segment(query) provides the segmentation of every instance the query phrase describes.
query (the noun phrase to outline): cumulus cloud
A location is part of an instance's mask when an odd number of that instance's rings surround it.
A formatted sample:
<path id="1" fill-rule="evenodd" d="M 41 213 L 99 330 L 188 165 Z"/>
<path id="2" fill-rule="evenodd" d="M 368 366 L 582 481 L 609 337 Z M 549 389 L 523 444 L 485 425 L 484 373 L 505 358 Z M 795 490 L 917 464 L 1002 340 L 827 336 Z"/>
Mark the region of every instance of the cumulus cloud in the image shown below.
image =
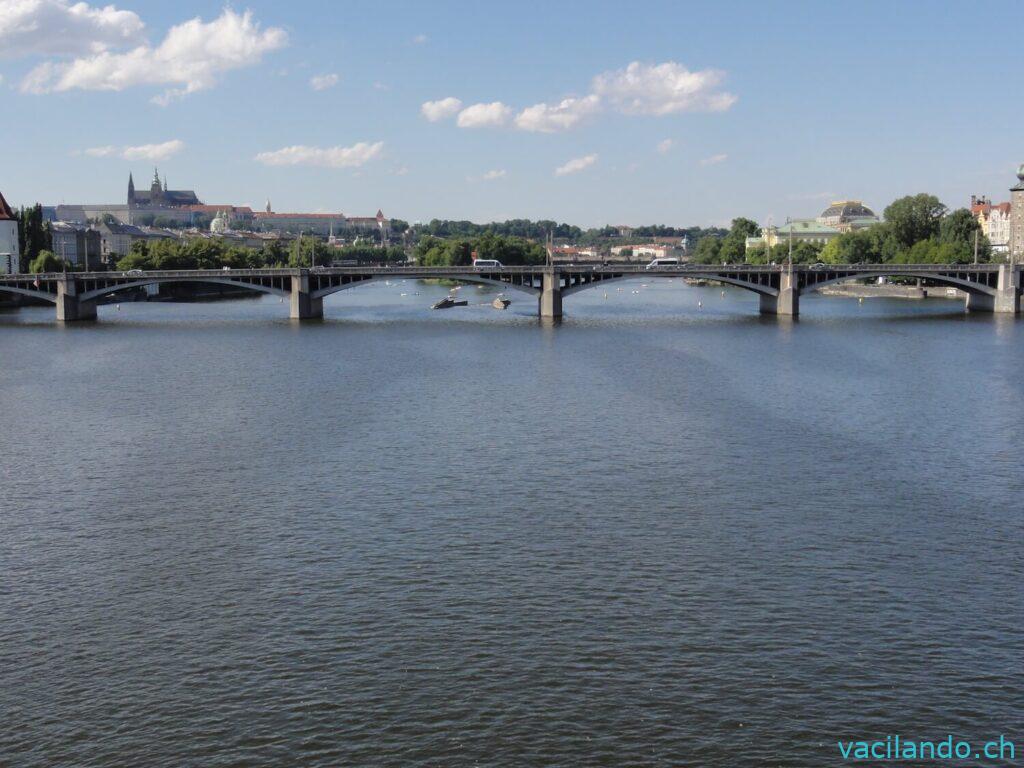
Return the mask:
<path id="1" fill-rule="evenodd" d="M 507 123 L 512 113 L 511 108 L 499 101 L 488 103 L 478 103 L 465 108 L 458 114 L 457 125 L 462 128 L 497 127 Z"/>
<path id="2" fill-rule="evenodd" d="M 443 99 L 435 101 L 427 101 L 421 105 L 421 113 L 429 122 L 437 122 L 444 119 L 455 116 L 462 108 L 462 102 L 458 98 L 452 97 L 448 97 Z"/>
<path id="3" fill-rule="evenodd" d="M 482 179 L 485 180 L 494 180 L 506 177 L 506 170 L 502 169 L 494 169 L 487 172 L 483 174 Z"/>
<path id="4" fill-rule="evenodd" d="M 131 11 L 119 10 L 115 6 L 93 7 L 84 2 L 71 4 L 65 0 L 0 0 L 0 57 L 17 57 L 33 55 L 52 55 L 67 56 L 96 54 L 114 48 L 137 44 L 143 41 L 144 24 L 138 15 Z"/>
<path id="5" fill-rule="evenodd" d="M 701 160 L 699 165 L 706 166 L 717 165 L 728 159 L 728 155 L 723 153 L 719 154 L 716 154 Z"/>
<path id="6" fill-rule="evenodd" d="M 116 157 L 126 160 L 143 160 L 160 161 L 165 160 L 180 152 L 185 146 L 183 141 L 176 139 L 160 143 L 131 146 L 115 146 L 111 145 L 84 149 L 84 154 L 93 157 Z"/>
<path id="7" fill-rule="evenodd" d="M 333 87 L 337 85 L 340 79 L 338 74 L 333 73 L 325 74 L 313 76 L 310 80 L 310 87 L 316 91 L 322 91 Z"/>
<path id="8" fill-rule="evenodd" d="M 360 142 L 349 147 L 330 147 L 324 148 L 311 146 L 297 145 L 273 151 L 259 153 L 255 159 L 259 162 L 269 166 L 307 166 L 335 168 L 359 167 L 381 155 L 384 143 L 379 141 L 374 143 Z"/>
<path id="9" fill-rule="evenodd" d="M 515 124 L 518 129 L 534 132 L 552 133 L 571 129 L 587 116 L 597 111 L 600 105 L 600 98 L 592 94 L 582 98 L 567 98 L 554 105 L 539 103 L 523 110 L 515 117 Z"/>
<path id="10" fill-rule="evenodd" d="M 592 90 L 622 112 L 628 114 L 665 115 L 685 111 L 726 111 L 736 102 L 737 96 L 718 89 L 726 77 L 723 71 L 712 69 L 693 71 L 674 61 L 653 65 L 634 61 L 622 69 L 606 72 L 593 78 Z"/>
<path id="11" fill-rule="evenodd" d="M 555 176 L 562 176 L 580 172 L 590 167 L 595 164 L 598 158 L 597 154 L 592 154 L 573 159 L 555 169 Z"/>
<path id="12" fill-rule="evenodd" d="M 675 143 L 673 139 L 667 138 L 658 143 L 656 147 L 658 153 L 662 154 L 666 154 L 671 151 Z"/>
<path id="13" fill-rule="evenodd" d="M 65 63 L 45 62 L 31 71 L 21 85 L 24 92 L 43 93 L 75 89 L 120 91 L 132 86 L 147 85 L 166 85 L 173 86 L 155 99 L 155 103 L 166 104 L 172 99 L 212 87 L 223 72 L 257 64 L 264 54 L 285 46 L 288 38 L 284 30 L 272 27 L 262 30 L 249 11 L 241 14 L 226 8 L 220 16 L 208 23 L 196 18 L 172 27 L 158 47 L 143 44 L 121 54 L 106 50 Z"/>
<path id="14" fill-rule="evenodd" d="M 426 43 L 428 40 L 428 36 L 425 34 L 417 34 L 412 41 L 415 44 L 420 45 Z"/>

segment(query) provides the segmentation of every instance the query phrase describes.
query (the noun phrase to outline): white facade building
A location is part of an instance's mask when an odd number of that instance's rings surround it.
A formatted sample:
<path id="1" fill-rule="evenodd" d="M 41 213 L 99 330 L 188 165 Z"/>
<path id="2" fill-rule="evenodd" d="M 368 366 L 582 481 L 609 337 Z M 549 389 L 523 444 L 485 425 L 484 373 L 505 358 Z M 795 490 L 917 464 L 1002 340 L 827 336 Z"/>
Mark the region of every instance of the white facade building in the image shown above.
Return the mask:
<path id="1" fill-rule="evenodd" d="M 0 273 L 9 274 L 21 273 L 18 231 L 18 223 L 13 211 L 0 192 Z"/>

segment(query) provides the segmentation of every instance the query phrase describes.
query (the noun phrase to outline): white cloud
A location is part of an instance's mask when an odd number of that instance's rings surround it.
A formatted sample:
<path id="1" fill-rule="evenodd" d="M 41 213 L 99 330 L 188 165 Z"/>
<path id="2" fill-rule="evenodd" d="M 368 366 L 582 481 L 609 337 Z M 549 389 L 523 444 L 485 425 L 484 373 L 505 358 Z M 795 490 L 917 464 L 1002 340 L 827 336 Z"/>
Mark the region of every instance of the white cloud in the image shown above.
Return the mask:
<path id="1" fill-rule="evenodd" d="M 333 73 L 325 74 L 313 76 L 309 82 L 312 89 L 316 91 L 322 91 L 333 87 L 337 85 L 340 79 L 338 74 Z"/>
<path id="2" fill-rule="evenodd" d="M 495 169 L 486 172 L 482 177 L 483 180 L 494 180 L 498 179 L 503 178 L 507 175 L 506 170 L 502 169 Z"/>
<path id="3" fill-rule="evenodd" d="M 85 149 L 84 154 L 91 157 L 116 157 L 126 160 L 140 160 L 161 161 L 169 158 L 183 150 L 185 146 L 183 141 L 176 139 L 160 143 L 118 147 L 110 145 Z"/>
<path id="4" fill-rule="evenodd" d="M 667 138 L 658 143 L 656 148 L 658 153 L 662 154 L 666 154 L 671 151 L 675 143 L 673 139 Z"/>
<path id="5" fill-rule="evenodd" d="M 555 170 L 555 176 L 562 176 L 580 172 L 590 167 L 596 163 L 598 157 L 596 153 L 573 159 L 569 161 Z"/>
<path id="6" fill-rule="evenodd" d="M 118 152 L 118 148 L 108 144 L 107 146 L 95 147 L 84 150 L 84 154 L 93 157 L 108 157 L 116 155 Z"/>
<path id="7" fill-rule="evenodd" d="M 300 145 L 283 148 L 278 150 L 259 153 L 255 159 L 259 162 L 269 166 L 309 166 L 333 168 L 359 167 L 381 155 L 384 143 L 379 141 L 374 143 L 360 142 L 350 147 L 332 147 L 324 148 Z"/>
<path id="8" fill-rule="evenodd" d="M 426 43 L 428 40 L 428 35 L 420 33 L 415 36 L 412 41 L 415 44 L 420 45 Z"/>
<path id="9" fill-rule="evenodd" d="M 465 108 L 458 114 L 457 125 L 462 128 L 496 127 L 504 125 L 510 118 L 512 111 L 510 107 L 499 101 L 489 103 L 478 103 Z"/>
<path id="10" fill-rule="evenodd" d="M 719 154 L 716 154 L 709 157 L 705 158 L 700 161 L 700 166 L 707 166 L 716 165 L 721 163 L 728 159 L 728 155 L 723 153 Z"/>
<path id="11" fill-rule="evenodd" d="M 17 57 L 33 55 L 48 55 L 67 56 L 96 54 L 114 48 L 142 43 L 144 24 L 138 15 L 130 11 L 118 10 L 115 6 L 93 7 L 82 1 L 72 5 L 65 0 L 0 0 L 0 57 Z"/>
<path id="12" fill-rule="evenodd" d="M 677 62 L 670 61 L 655 65 L 633 61 L 626 68 L 603 73 L 593 79 L 592 89 L 594 93 L 606 99 L 620 111 L 629 114 L 663 115 L 685 111 L 723 111 L 729 109 L 738 99 L 734 95 L 717 89 L 724 79 L 724 72 L 712 69 L 691 71 Z"/>
<path id="13" fill-rule="evenodd" d="M 443 99 L 435 101 L 428 101 L 422 104 L 421 109 L 422 114 L 429 122 L 437 122 L 444 119 L 455 116 L 462 108 L 462 102 L 458 98 L 452 97 L 448 97 Z"/>
<path id="14" fill-rule="evenodd" d="M 159 46 L 143 44 L 123 53 L 113 53 L 107 50 L 67 63 L 43 62 L 27 75 L 21 86 L 24 92 L 43 93 L 75 89 L 120 91 L 137 85 L 169 85 L 174 86 L 153 100 L 163 106 L 174 98 L 212 87 L 223 72 L 257 64 L 264 54 L 285 46 L 288 38 L 284 30 L 272 27 L 262 31 L 249 10 L 242 14 L 226 8 L 219 17 L 207 23 L 197 17 L 171 28 Z"/>
<path id="15" fill-rule="evenodd" d="M 549 133 L 571 129 L 587 116 L 597 111 L 600 105 L 600 98 L 592 94 L 582 98 L 567 98 L 554 105 L 539 103 L 523 110 L 515 117 L 515 126 L 522 130 Z"/>

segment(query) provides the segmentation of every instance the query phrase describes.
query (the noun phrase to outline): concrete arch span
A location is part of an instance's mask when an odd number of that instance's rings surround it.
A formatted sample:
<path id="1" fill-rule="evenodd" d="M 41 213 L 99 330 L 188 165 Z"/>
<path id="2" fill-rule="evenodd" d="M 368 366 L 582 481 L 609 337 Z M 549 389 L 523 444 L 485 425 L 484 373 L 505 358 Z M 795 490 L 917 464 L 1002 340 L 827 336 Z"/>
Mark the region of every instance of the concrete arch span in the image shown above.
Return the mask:
<path id="1" fill-rule="evenodd" d="M 189 284 L 216 284 L 252 290 L 278 296 L 290 296 L 290 291 L 266 285 L 236 279 L 209 277 L 201 278 L 164 278 L 142 279 L 95 289 L 81 293 L 78 297 L 80 301 L 93 301 L 103 297 L 125 291 L 150 285 Z"/>
<path id="2" fill-rule="evenodd" d="M 713 273 L 695 273 L 689 272 L 684 275 L 660 273 L 649 274 L 641 273 L 632 273 L 568 287 L 561 290 L 562 297 L 585 290 L 596 288 L 610 284 L 629 280 L 674 278 L 699 279 L 708 280 L 743 288 L 759 295 L 775 297 L 779 294 L 778 289 L 768 285 L 763 285 Z"/>
<path id="3" fill-rule="evenodd" d="M 504 290 L 513 289 L 535 297 L 541 293 L 540 288 L 492 279 L 471 273 L 465 274 L 421 275 L 416 276 L 379 274 L 365 279 L 354 280 L 334 286 L 330 286 L 310 291 L 310 296 L 314 299 L 321 299 L 332 294 L 371 283 L 378 283 L 383 281 L 433 279 L 451 280 L 463 283 L 492 286 Z"/>
<path id="4" fill-rule="evenodd" d="M 880 277 L 903 277 L 928 280 L 941 285 L 958 288 L 970 294 L 992 296 L 996 294 L 996 289 L 976 282 L 955 277 L 928 272 L 918 272 L 910 270 L 896 272 L 890 270 L 886 271 L 857 273 L 809 284 L 802 288 L 802 293 L 810 293 L 828 286 L 865 279 L 876 279 Z"/>
<path id="5" fill-rule="evenodd" d="M 57 299 L 55 294 L 43 291 L 29 289 L 13 286 L 0 284 L 0 293 L 7 293 L 17 295 L 22 295 L 47 301 L 51 303 L 56 303 Z"/>

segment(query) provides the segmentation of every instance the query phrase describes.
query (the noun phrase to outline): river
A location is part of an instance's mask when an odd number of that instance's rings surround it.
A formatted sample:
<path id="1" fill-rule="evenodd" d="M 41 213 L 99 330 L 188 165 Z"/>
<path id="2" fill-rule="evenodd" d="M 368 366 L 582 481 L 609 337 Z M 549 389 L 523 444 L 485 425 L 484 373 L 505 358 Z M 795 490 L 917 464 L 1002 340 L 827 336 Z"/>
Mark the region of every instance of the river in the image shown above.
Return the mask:
<path id="1" fill-rule="evenodd" d="M 410 281 L 362 286 L 327 299 L 324 322 L 293 323 L 277 298 L 187 304 L 129 303 L 101 307 L 99 323 L 59 327 L 47 307 L 0 313 L 0 764 L 14 766 L 782 766 L 841 765 L 836 740 L 886 737 L 990 739 L 1006 733 L 1024 751 L 1024 473 L 1024 319 L 965 314 L 959 302 L 804 298 L 799 321 L 758 316 L 756 296 L 740 291 L 638 279 L 569 296 L 557 328 L 538 323 L 535 299 L 515 292 L 505 313 L 490 308 L 491 292 L 462 288 L 472 306 L 431 312 L 445 288 Z"/>

